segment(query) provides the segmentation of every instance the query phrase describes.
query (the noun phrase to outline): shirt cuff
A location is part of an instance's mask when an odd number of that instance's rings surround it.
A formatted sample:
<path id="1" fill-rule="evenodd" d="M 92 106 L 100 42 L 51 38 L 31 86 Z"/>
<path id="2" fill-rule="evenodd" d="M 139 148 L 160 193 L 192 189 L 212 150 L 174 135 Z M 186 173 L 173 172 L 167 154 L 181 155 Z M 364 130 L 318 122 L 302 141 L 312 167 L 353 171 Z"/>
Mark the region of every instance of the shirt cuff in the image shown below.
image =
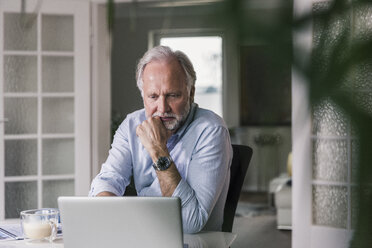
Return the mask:
<path id="1" fill-rule="evenodd" d="M 181 200 L 181 206 L 183 207 L 187 205 L 194 196 L 195 193 L 194 192 L 192 189 L 184 179 L 181 179 L 181 180 L 174 191 L 172 196 L 175 197 L 179 197 Z"/>
<path id="2" fill-rule="evenodd" d="M 91 189 L 88 195 L 89 196 L 95 197 L 98 194 L 102 192 L 107 191 L 112 193 L 116 195 L 117 196 L 121 196 L 122 194 L 115 188 L 108 184 L 98 183 L 96 182 L 93 187 L 93 184 L 91 188 Z"/>

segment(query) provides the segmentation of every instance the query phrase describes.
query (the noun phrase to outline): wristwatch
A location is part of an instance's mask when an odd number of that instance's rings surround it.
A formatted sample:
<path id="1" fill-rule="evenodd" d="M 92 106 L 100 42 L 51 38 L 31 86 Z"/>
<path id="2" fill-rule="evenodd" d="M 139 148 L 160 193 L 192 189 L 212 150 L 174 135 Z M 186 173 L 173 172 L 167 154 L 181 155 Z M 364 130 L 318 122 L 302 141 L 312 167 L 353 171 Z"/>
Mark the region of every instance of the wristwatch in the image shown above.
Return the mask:
<path id="1" fill-rule="evenodd" d="M 167 156 L 163 156 L 159 157 L 157 161 L 154 163 L 153 164 L 153 168 L 154 166 L 155 170 L 162 171 L 167 170 L 170 166 L 173 161 L 171 157 L 170 156 L 166 157 Z"/>

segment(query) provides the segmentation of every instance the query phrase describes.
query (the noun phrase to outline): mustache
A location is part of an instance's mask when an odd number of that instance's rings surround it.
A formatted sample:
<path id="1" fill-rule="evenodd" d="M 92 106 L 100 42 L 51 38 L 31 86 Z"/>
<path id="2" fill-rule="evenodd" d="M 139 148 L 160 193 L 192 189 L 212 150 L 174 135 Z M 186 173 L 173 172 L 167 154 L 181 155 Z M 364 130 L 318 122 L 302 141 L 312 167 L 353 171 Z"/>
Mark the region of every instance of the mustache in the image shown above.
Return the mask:
<path id="1" fill-rule="evenodd" d="M 152 117 L 157 117 L 155 116 L 164 117 L 172 117 L 176 118 L 177 116 L 176 114 L 172 113 L 159 113 L 157 112 L 153 114 Z"/>

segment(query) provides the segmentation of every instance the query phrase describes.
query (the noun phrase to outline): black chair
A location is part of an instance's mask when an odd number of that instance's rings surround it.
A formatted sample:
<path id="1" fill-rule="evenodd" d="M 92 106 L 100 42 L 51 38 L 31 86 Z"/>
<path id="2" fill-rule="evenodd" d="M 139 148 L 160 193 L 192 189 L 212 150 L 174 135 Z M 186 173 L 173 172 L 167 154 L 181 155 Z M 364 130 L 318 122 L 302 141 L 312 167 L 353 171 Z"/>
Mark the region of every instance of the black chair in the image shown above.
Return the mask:
<path id="1" fill-rule="evenodd" d="M 137 193 L 134 182 L 134 178 L 132 175 L 131 180 L 130 184 L 126 187 L 123 197 L 124 196 L 137 196 Z"/>
<path id="2" fill-rule="evenodd" d="M 232 230 L 234 219 L 235 214 L 242 187 L 247 170 L 253 153 L 253 151 L 250 147 L 243 145 L 237 145 L 233 144 L 233 157 L 231 166 L 230 171 L 230 181 L 229 188 L 225 205 L 224 210 L 224 216 L 222 230 L 224 232 L 231 232 Z"/>

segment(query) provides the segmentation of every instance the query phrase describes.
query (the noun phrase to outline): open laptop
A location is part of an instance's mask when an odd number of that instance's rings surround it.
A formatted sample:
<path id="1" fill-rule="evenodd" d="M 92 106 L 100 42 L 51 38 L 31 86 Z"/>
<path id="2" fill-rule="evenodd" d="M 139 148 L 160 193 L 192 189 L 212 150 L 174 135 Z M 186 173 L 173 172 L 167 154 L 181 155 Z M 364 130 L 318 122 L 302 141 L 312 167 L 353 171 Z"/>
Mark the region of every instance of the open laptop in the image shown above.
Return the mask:
<path id="1" fill-rule="evenodd" d="M 61 216 L 61 220 L 64 244 L 64 248 L 79 248 L 83 247 L 96 248 L 108 247 L 113 248 L 131 247 L 172 248 L 183 248 L 183 237 L 180 198 L 168 197 L 58 197 L 58 204 Z"/>

